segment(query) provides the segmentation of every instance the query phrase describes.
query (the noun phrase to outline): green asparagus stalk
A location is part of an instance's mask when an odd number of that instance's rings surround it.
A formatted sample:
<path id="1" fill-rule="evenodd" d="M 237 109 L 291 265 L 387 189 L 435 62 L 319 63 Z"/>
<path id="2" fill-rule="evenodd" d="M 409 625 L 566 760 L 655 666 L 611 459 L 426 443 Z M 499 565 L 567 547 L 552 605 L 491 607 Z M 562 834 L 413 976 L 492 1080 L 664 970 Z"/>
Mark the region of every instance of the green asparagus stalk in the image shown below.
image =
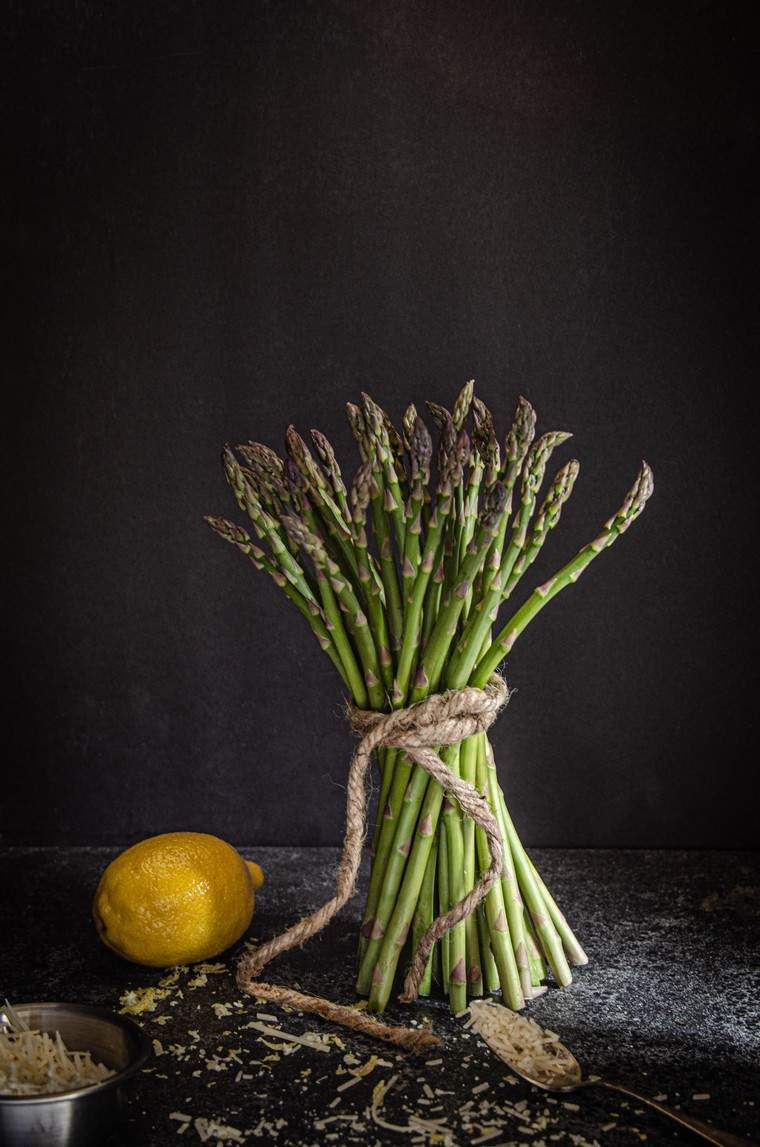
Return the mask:
<path id="1" fill-rule="evenodd" d="M 348 503 L 348 494 L 334 450 L 326 436 L 316 429 L 311 429 L 310 434 L 321 463 L 331 487 L 331 494 L 340 509 L 347 526 L 351 527 L 351 516 Z"/>
<path id="2" fill-rule="evenodd" d="M 452 904 L 449 893 L 449 875 L 448 850 L 445 830 L 435 835 L 433 839 L 437 842 L 438 862 L 438 915 L 443 915 L 451 908 Z M 439 944 L 441 951 L 441 982 L 445 994 L 449 995 L 449 977 L 450 955 L 449 949 L 450 939 L 450 933 L 445 933 Z M 431 845 L 431 850 L 435 846 Z"/>
<path id="3" fill-rule="evenodd" d="M 208 516 L 206 520 L 213 530 L 251 559 L 256 568 L 265 571 L 305 617 L 320 645 L 340 674 L 347 688 L 351 690 L 355 705 L 362 704 L 366 694 L 362 687 L 360 677 L 355 683 L 341 660 L 325 623 L 324 614 L 312 596 L 306 597 L 298 591 L 269 557 L 263 549 L 255 543 L 242 527 L 226 519 Z"/>
<path id="4" fill-rule="evenodd" d="M 412 951 L 416 950 L 419 941 L 435 919 L 435 903 L 438 842 L 435 836 L 425 870 L 421 890 L 413 918 L 412 935 Z M 423 978 L 420 984 L 419 994 L 423 997 L 429 996 L 432 985 L 432 951 Z"/>
<path id="5" fill-rule="evenodd" d="M 484 482 L 486 489 L 490 488 L 499 477 L 501 462 L 499 445 L 492 415 L 484 403 L 479 398 L 473 398 L 472 406 L 473 410 L 474 425 L 473 440 L 477 453 L 485 468 Z"/>
<path id="6" fill-rule="evenodd" d="M 373 638 L 368 626 L 366 617 L 348 581 L 343 575 L 338 565 L 331 559 L 319 537 L 311 532 L 303 521 L 291 516 L 285 516 L 284 523 L 290 535 L 304 550 L 314 563 L 323 593 L 323 607 L 333 627 L 334 640 L 342 646 L 347 640 L 346 634 L 349 630 L 357 648 L 362 665 L 369 702 L 373 707 L 381 708 L 384 702 L 379 663 Z M 346 618 L 345 628 L 342 617 Z"/>
<path id="7" fill-rule="evenodd" d="M 449 872 L 449 895 L 453 905 L 458 903 L 466 893 L 464 874 L 464 838 L 461 811 L 457 803 L 445 795 L 441 810 L 447 840 Z M 449 931 L 449 993 L 451 1009 L 454 1014 L 458 1014 L 466 1009 L 467 993 L 467 944 L 466 925 L 463 919 Z M 460 745 L 448 747 L 447 762 L 454 773 L 460 775 Z"/>
<path id="8" fill-rule="evenodd" d="M 480 946 L 481 963 L 483 971 L 483 987 L 486 992 L 497 992 L 500 988 L 500 982 L 498 970 L 493 954 L 490 934 L 484 906 L 481 902 L 476 911 L 476 915 Z M 435 963 L 435 952 L 432 957 Z"/>
<path id="9" fill-rule="evenodd" d="M 449 667 L 447 681 L 449 688 L 460 688 L 468 681 L 483 650 L 483 644 L 497 616 L 500 603 L 507 598 L 524 571 L 536 557 L 549 532 L 559 522 L 562 506 L 571 494 L 578 471 L 578 463 L 573 459 L 559 472 L 546 497 L 529 542 L 526 537 L 528 525 L 535 503 L 535 494 L 540 486 L 547 460 L 553 448 L 565 438 L 561 435 L 544 435 L 526 461 L 526 474 L 523 486 L 520 511 L 514 525 L 512 537 L 498 569 L 494 573 L 486 590 L 475 607 L 472 618 L 464 629 Z"/>
<path id="10" fill-rule="evenodd" d="M 259 539 L 267 542 L 277 563 L 285 576 L 301 594 L 308 598 L 314 596 L 303 568 L 289 550 L 283 539 L 283 532 L 280 524 L 263 507 L 252 482 L 240 466 L 230 448 L 225 447 L 222 458 L 226 476 L 238 504 L 248 516 Z"/>
<path id="11" fill-rule="evenodd" d="M 501 800 L 493 755 L 490 744 L 486 738 L 485 745 L 485 758 L 488 774 L 489 803 L 499 823 L 503 839 L 507 845 L 514 867 L 514 875 L 505 868 L 504 877 L 510 888 L 516 889 L 518 885 L 537 931 L 546 958 L 558 984 L 565 986 L 572 982 L 572 976 L 568 966 L 560 938 L 550 918 L 533 875 L 532 868 Z M 512 925 L 514 935 L 518 933 L 520 913 L 518 911 Z M 523 973 L 527 967 L 525 960 L 526 952 L 521 951 Z M 517 894 L 515 890 L 513 902 L 517 905 Z"/>
<path id="12" fill-rule="evenodd" d="M 370 451 L 368 459 L 372 465 L 372 473 L 370 491 L 370 502 L 374 536 L 379 550 L 379 561 L 392 646 L 395 651 L 400 645 L 403 626 L 403 611 L 391 533 L 386 515 L 387 500 L 383 480 L 383 470 L 374 438 L 368 437 Z"/>
<path id="13" fill-rule="evenodd" d="M 534 591 L 525 603 L 502 628 L 487 653 L 483 655 L 475 668 L 472 679 L 473 683 L 481 687 L 486 683 L 500 662 L 511 650 L 515 642 L 530 622 L 563 589 L 576 582 L 582 573 L 594 559 L 624 533 L 640 514 L 653 491 L 653 479 L 651 469 L 644 461 L 636 480 L 617 513 L 605 523 L 600 534 L 552 577 Z"/>
<path id="14" fill-rule="evenodd" d="M 515 945 L 514 923 L 510 929 L 510 921 L 514 920 L 514 901 L 511 894 L 505 896 L 504 881 L 494 884 L 485 899 L 485 910 L 489 926 L 490 939 L 503 997 L 511 1008 L 521 1011 L 525 1002 L 523 981 L 518 963 L 519 941 Z M 480 792 L 490 800 L 485 737 L 479 736 L 477 747 L 477 785 Z M 481 871 L 490 866 L 491 858 L 487 840 L 482 830 L 478 826 L 476 835 Z M 508 851 L 505 846 L 505 858 Z"/>
<path id="15" fill-rule="evenodd" d="M 286 445 L 290 458 L 284 464 L 285 477 L 292 491 L 298 473 L 298 482 L 308 497 L 310 505 L 315 511 L 326 534 L 327 547 L 335 561 L 339 563 L 347 574 L 357 578 L 357 558 L 352 542 L 352 534 L 340 508 L 333 498 L 327 479 L 311 454 L 305 442 L 294 427 L 290 425 L 286 433 Z"/>
<path id="16" fill-rule="evenodd" d="M 411 607 L 413 591 L 421 554 L 422 522 L 422 512 L 425 499 L 425 494 L 430 478 L 430 465 L 433 446 L 427 427 L 419 416 L 415 416 L 409 441 L 409 450 L 411 465 L 410 493 L 406 509 L 405 543 L 403 552 L 402 573 L 404 593 L 404 611 Z"/>
<path id="17" fill-rule="evenodd" d="M 470 409 L 473 401 L 475 384 L 474 380 L 468 380 L 461 389 L 455 401 L 452 411 L 452 419 L 454 427 L 457 432 L 461 431 L 465 426 Z"/>
<path id="18" fill-rule="evenodd" d="M 482 995 L 484 983 L 483 964 L 485 953 L 481 951 L 481 939 L 478 926 L 477 913 L 473 913 L 465 919 L 465 934 L 466 940 L 468 993 L 472 996 Z M 478 868 L 475 835 L 476 824 L 468 817 L 463 820 L 462 830 L 464 854 L 462 875 L 464 894 L 468 893 L 474 888 L 478 875 Z M 474 786 L 477 784 L 477 737 L 469 737 L 462 744 L 460 750 L 460 776 Z"/>
<path id="19" fill-rule="evenodd" d="M 563 506 L 570 496 L 579 472 L 579 462 L 573 458 L 557 473 L 547 494 L 543 504 L 534 522 L 530 538 L 523 546 L 504 587 L 503 600 L 509 597 L 518 582 L 536 558 L 547 537 L 550 530 L 556 527 L 560 519 Z"/>
<path id="20" fill-rule="evenodd" d="M 499 532 L 489 552 L 484 569 L 480 588 L 482 597 L 490 589 L 493 578 L 500 567 L 506 531 L 512 512 L 512 504 L 513 492 L 528 451 L 533 441 L 535 432 L 536 416 L 532 406 L 521 396 L 518 401 L 512 425 L 505 441 L 504 452 L 503 469 L 500 476 L 506 492 L 506 501 L 505 512 Z"/>
<path id="21" fill-rule="evenodd" d="M 369 552 L 366 528 L 367 509 L 369 504 L 372 475 L 371 463 L 365 462 L 359 468 L 352 484 L 350 495 L 350 516 L 356 555 L 356 574 L 364 599 L 367 603 L 370 628 L 375 638 L 382 679 L 386 690 L 391 690 L 393 679 L 393 662 L 385 612 L 382 583 L 374 567 L 372 557 Z"/>
<path id="22" fill-rule="evenodd" d="M 403 554 L 404 549 L 405 527 L 404 502 L 399 483 L 398 462 L 391 445 L 388 430 L 393 429 L 389 419 L 377 404 L 367 394 L 362 393 L 366 424 L 374 442 L 376 461 L 382 469 L 384 492 L 383 510 L 390 516 L 393 523 L 398 551 Z"/>

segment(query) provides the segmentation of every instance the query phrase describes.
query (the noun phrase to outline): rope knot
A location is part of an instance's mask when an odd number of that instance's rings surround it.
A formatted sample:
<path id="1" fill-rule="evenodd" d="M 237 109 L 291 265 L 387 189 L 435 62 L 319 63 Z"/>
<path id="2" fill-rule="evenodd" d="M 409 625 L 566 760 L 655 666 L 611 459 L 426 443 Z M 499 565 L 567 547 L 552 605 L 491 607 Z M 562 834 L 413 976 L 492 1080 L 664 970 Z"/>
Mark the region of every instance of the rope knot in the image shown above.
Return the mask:
<path id="1" fill-rule="evenodd" d="M 406 708 L 395 710 L 387 714 L 357 708 L 349 703 L 347 707 L 347 715 L 353 730 L 363 738 L 363 743 L 370 751 L 383 747 L 407 750 L 417 748 L 452 744 L 487 730 L 509 698 L 508 688 L 503 678 L 495 674 L 483 689 L 471 686 L 432 695 Z"/>

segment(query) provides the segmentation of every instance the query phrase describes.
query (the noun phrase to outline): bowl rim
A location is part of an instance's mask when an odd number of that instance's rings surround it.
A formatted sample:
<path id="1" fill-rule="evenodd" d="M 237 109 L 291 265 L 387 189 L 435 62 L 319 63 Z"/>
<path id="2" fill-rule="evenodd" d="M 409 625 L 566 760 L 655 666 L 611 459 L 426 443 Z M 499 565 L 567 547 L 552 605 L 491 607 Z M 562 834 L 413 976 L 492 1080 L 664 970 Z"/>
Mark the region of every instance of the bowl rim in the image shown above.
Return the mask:
<path id="1" fill-rule="evenodd" d="M 97 1005 L 67 1003 L 63 1001 L 37 1001 L 12 1004 L 15 1010 L 41 1008 L 84 1014 L 107 1022 L 130 1033 L 136 1040 L 137 1048 L 133 1057 L 126 1066 L 106 1079 L 86 1086 L 48 1094 L 15 1096 L 0 1093 L 0 1106 L 6 1104 L 25 1104 L 54 1103 L 82 1098 L 117 1087 L 144 1066 L 152 1052 L 152 1043 L 143 1029 L 128 1017 Z M 0 1003 L 0 1013 L 4 1009 Z"/>

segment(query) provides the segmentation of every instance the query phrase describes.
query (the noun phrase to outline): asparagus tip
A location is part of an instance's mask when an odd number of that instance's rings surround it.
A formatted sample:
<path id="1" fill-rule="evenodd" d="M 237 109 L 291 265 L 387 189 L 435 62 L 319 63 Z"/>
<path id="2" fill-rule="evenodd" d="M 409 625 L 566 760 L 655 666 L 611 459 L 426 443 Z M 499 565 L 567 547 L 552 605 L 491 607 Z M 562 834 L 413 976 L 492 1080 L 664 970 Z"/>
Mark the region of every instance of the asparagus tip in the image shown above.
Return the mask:
<path id="1" fill-rule="evenodd" d="M 453 418 L 456 429 L 461 429 L 465 422 L 473 401 L 475 380 L 471 379 L 465 383 L 456 399 L 453 410 Z"/>
<path id="2" fill-rule="evenodd" d="M 435 402 L 428 400 L 426 405 L 438 428 L 441 432 L 450 425 L 453 425 L 452 415 L 446 408 Z"/>
<path id="3" fill-rule="evenodd" d="M 654 491 L 654 479 L 652 469 L 646 461 L 642 460 L 641 466 L 637 480 L 638 493 L 636 501 L 639 506 L 643 509 L 644 505 L 652 495 Z"/>
<path id="4" fill-rule="evenodd" d="M 246 531 L 235 523 L 222 517 L 207 515 L 204 520 L 224 539 L 234 544 L 242 545 L 246 545 L 250 543 L 250 538 Z"/>
<path id="5" fill-rule="evenodd" d="M 605 525 L 605 530 L 613 529 L 622 534 L 641 513 L 654 490 L 653 473 L 647 462 L 643 461 L 633 485 L 627 494 L 623 504 L 614 516 Z"/>

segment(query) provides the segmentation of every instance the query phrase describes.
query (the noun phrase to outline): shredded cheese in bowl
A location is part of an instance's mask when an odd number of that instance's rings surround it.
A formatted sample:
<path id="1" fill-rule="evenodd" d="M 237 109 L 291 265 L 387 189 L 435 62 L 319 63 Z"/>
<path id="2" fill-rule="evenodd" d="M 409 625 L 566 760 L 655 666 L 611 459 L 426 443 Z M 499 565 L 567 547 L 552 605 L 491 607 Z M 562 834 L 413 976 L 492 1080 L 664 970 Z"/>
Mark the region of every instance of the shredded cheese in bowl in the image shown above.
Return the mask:
<path id="1" fill-rule="evenodd" d="M 93 1060 L 90 1051 L 71 1051 L 65 1045 L 59 1032 L 52 1034 L 31 1029 L 6 1000 L 0 1019 L 0 1096 L 30 1096 L 52 1094 L 85 1087 L 101 1082 L 115 1074 L 112 1070 Z"/>
<path id="2" fill-rule="evenodd" d="M 466 1025 L 479 1034 L 497 1055 L 520 1073 L 535 1081 L 551 1087 L 570 1086 L 581 1082 L 581 1069 L 571 1052 L 561 1043 L 557 1034 L 542 1028 L 534 1021 L 490 1000 L 473 1000 L 470 1005 L 470 1019 Z"/>

